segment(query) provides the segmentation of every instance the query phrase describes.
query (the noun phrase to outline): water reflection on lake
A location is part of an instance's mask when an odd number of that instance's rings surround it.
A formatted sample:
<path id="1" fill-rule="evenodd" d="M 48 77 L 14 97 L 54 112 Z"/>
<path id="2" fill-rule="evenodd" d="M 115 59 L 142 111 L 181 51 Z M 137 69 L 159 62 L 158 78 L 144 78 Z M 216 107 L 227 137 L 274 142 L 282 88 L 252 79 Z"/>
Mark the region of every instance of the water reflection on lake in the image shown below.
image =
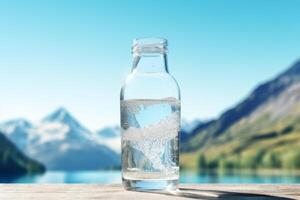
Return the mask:
<path id="1" fill-rule="evenodd" d="M 300 173 L 282 172 L 274 171 L 276 172 L 268 171 L 263 172 L 247 171 L 241 171 L 239 172 L 222 172 L 224 173 L 216 172 L 205 172 L 201 173 L 189 172 L 182 172 L 181 175 L 180 182 L 183 183 L 300 183 Z"/>
<path id="2" fill-rule="evenodd" d="M 203 173 L 191 172 L 181 172 L 180 181 L 182 183 L 300 183 L 300 174 L 290 173 L 269 173 L 271 172 L 263 173 L 248 172 L 226 173 L 217 173 L 207 172 Z M 121 183 L 121 175 L 120 171 L 55 171 L 49 171 L 44 174 L 32 176 L 25 176 L 12 180 L 10 179 L 0 178 L 0 183 L 98 183 L 102 184 L 115 183 Z"/>

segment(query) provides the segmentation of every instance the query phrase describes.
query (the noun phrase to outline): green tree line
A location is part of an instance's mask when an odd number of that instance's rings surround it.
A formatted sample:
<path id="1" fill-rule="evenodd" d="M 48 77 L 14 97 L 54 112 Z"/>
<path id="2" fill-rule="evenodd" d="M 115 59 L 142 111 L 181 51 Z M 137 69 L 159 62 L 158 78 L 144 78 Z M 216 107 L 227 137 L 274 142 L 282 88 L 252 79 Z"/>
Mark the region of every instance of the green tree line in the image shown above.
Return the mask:
<path id="1" fill-rule="evenodd" d="M 259 150 L 255 152 L 257 153 L 251 155 L 247 154 L 241 154 L 233 156 L 224 156 L 220 155 L 219 157 L 213 159 L 209 159 L 208 155 L 200 154 L 198 158 L 198 169 L 201 170 L 222 169 L 226 170 L 239 169 L 300 169 L 300 150 L 292 151 L 282 154 L 278 154 L 274 152 L 267 152 L 263 150 Z"/>

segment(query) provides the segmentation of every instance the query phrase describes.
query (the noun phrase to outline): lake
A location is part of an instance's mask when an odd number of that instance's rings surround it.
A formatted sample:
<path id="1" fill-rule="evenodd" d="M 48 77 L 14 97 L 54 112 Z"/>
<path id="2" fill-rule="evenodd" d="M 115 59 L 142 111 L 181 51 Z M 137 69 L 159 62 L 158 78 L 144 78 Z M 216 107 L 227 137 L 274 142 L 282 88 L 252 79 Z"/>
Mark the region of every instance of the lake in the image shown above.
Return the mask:
<path id="1" fill-rule="evenodd" d="M 252 172 L 221 173 L 200 173 L 194 172 L 188 171 L 190 172 L 181 172 L 180 177 L 180 182 L 183 183 L 300 183 L 300 174 L 290 173 L 266 172 L 262 173 Z M 97 183 L 102 184 L 117 183 L 121 183 L 121 175 L 120 171 L 49 171 L 44 174 L 32 176 L 26 176 L 18 178 L 13 180 L 9 180 L 4 178 L 0 179 L 0 183 Z"/>

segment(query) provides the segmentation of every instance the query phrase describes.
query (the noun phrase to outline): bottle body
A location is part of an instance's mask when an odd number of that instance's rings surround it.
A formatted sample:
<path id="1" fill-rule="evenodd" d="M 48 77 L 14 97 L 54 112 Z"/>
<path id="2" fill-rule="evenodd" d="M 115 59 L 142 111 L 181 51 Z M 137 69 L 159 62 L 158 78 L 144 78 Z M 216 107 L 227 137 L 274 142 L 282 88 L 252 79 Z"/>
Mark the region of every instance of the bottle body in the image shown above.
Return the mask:
<path id="1" fill-rule="evenodd" d="M 159 52 L 158 54 L 150 55 L 150 57 L 145 57 L 137 55 L 139 62 L 134 63 L 132 72 L 127 79 L 121 90 L 120 104 L 121 110 L 122 149 L 122 178 L 124 187 L 131 190 L 171 190 L 177 188 L 179 177 L 179 141 L 180 119 L 180 112 L 181 108 L 179 87 L 176 81 L 168 72 L 166 62 L 166 54 Z M 142 62 L 143 59 L 150 59 L 146 62 Z"/>

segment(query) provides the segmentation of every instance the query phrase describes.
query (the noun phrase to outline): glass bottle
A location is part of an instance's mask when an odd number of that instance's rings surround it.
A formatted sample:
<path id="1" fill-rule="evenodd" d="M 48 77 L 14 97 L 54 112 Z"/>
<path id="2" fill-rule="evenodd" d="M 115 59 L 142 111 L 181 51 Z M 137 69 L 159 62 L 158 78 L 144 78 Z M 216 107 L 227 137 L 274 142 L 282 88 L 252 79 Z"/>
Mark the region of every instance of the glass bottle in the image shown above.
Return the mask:
<path id="1" fill-rule="evenodd" d="M 134 40 L 132 48 L 133 58 L 133 64 L 131 72 L 127 78 L 121 90 L 120 98 L 121 116 L 122 144 L 122 178 L 124 187 L 129 190 L 173 190 L 177 188 L 179 177 L 179 141 L 180 119 L 180 111 L 181 107 L 179 86 L 173 76 L 169 74 L 167 62 L 167 40 L 160 38 L 143 38 Z"/>

